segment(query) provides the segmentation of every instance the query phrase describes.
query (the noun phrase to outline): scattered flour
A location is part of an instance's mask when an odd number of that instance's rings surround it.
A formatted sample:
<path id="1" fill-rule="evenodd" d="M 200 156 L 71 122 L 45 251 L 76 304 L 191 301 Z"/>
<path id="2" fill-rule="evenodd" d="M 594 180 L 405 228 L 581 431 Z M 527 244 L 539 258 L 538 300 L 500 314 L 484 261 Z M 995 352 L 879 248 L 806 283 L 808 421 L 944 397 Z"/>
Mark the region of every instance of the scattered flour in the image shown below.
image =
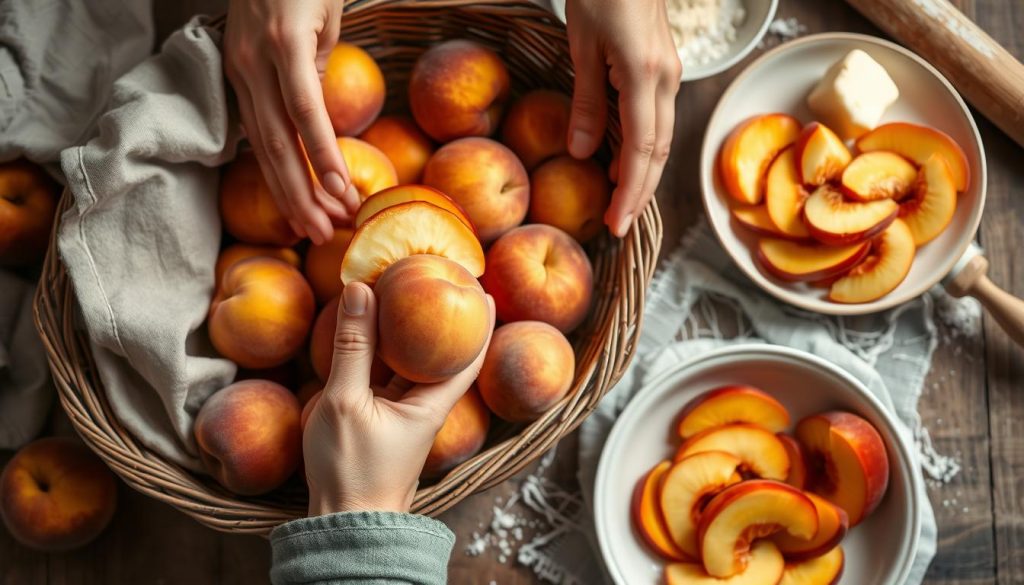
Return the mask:
<path id="1" fill-rule="evenodd" d="M 721 58 L 727 54 L 732 43 L 736 40 L 737 28 L 746 19 L 746 11 L 741 0 L 667 0 L 668 18 L 680 59 L 684 67 L 696 65 L 705 65 Z"/>
<path id="2" fill-rule="evenodd" d="M 943 292 L 935 294 L 935 308 L 937 316 L 950 331 L 952 337 L 975 337 L 981 333 L 981 307 L 979 302 L 971 297 L 957 298 Z"/>
<path id="3" fill-rule="evenodd" d="M 804 35 L 808 29 L 794 17 L 787 18 L 778 18 L 771 22 L 768 28 L 765 36 L 757 47 L 761 49 L 769 48 Z"/>

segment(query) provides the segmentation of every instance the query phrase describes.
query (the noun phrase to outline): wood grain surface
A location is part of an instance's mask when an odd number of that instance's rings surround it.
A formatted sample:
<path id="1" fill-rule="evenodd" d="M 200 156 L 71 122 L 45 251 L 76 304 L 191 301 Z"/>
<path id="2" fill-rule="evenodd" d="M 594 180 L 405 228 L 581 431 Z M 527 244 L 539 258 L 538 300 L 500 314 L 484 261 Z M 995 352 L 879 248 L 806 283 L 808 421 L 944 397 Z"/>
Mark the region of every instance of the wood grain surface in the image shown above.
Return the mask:
<path id="1" fill-rule="evenodd" d="M 947 484 L 928 482 L 939 527 L 938 553 L 925 582 L 938 585 L 1024 584 L 1024 446 L 1020 421 L 1024 420 L 1024 355 L 989 318 L 985 319 L 982 333 L 964 338 L 940 323 L 940 341 L 919 410 L 938 452 L 956 456 L 963 470 Z M 91 545 L 70 554 L 39 554 L 19 546 L 0 528 L 0 585 L 173 584 L 255 584 L 268 582 L 269 545 L 260 538 L 223 535 L 206 529 L 184 515 L 122 487 L 120 509 L 110 529 Z M 1024 295 L 1024 269 L 1019 262 L 1024 245 L 1024 191 L 1024 168 L 1021 148 L 979 115 L 978 120 L 989 158 L 989 194 L 980 236 L 991 264 L 989 275 L 995 282 L 1017 296 Z M 686 228 L 703 213 L 699 199 L 697 162 L 706 119 L 722 91 L 744 63 L 721 76 L 683 86 L 677 102 L 677 127 L 673 153 L 658 195 L 663 212 L 666 237 L 663 252 L 672 249 Z M 515 479 L 488 492 L 474 496 L 442 517 L 459 537 L 450 566 L 450 583 L 511 585 L 537 583 L 531 572 L 508 559 L 502 564 L 492 550 L 473 558 L 464 549 L 481 523 L 489 522 L 496 497 L 507 497 L 517 488 Z M 1024 5 L 1018 0 L 960 0 L 954 3 L 1018 59 L 1024 57 Z M 836 30 L 883 34 L 853 9 L 839 0 L 780 0 L 779 16 L 794 16 L 812 32 Z M 160 0 L 154 10 L 160 39 L 198 11 L 218 13 L 225 2 Z M 548 476 L 570 489 L 576 484 L 576 438 L 574 434 L 561 443 Z M 11 455 L 0 452 L 0 465 Z"/>

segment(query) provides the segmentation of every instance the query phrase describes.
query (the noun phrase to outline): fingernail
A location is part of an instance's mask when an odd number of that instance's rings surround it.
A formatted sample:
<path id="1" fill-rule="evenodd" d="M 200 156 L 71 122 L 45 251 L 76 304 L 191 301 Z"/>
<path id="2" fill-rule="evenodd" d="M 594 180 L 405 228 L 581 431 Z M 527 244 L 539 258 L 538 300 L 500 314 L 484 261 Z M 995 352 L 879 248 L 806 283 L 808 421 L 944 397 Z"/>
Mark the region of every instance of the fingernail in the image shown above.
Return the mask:
<path id="1" fill-rule="evenodd" d="M 615 230 L 616 235 L 621 238 L 625 236 L 631 226 L 633 219 L 633 214 L 627 214 L 620 220 Z"/>
<path id="2" fill-rule="evenodd" d="M 572 134 L 569 146 L 569 149 L 573 156 L 583 156 L 588 149 L 590 138 L 590 134 L 580 129 L 575 129 Z"/>
<path id="3" fill-rule="evenodd" d="M 355 317 L 363 315 L 366 309 L 367 301 L 367 294 L 363 286 L 352 284 L 345 287 L 342 294 L 343 308 L 346 315 Z"/>
<path id="4" fill-rule="evenodd" d="M 345 194 L 347 187 L 339 173 L 331 171 L 324 176 L 323 184 L 324 188 L 332 195 L 339 198 Z"/>

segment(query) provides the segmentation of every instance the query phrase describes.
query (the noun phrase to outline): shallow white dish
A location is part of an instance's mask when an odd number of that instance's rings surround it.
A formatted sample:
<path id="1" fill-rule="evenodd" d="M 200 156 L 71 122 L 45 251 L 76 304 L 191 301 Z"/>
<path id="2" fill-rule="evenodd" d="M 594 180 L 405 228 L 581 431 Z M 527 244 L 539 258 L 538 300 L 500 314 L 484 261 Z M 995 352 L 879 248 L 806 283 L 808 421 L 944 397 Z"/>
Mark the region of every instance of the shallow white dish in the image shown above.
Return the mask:
<path id="1" fill-rule="evenodd" d="M 734 345 L 685 361 L 656 379 L 634 397 L 615 424 L 602 453 L 596 477 L 594 515 L 600 549 L 610 575 L 620 585 L 661 584 L 665 561 L 648 551 L 634 529 L 630 517 L 630 500 L 636 481 L 658 462 L 671 457 L 678 442 L 673 432 L 675 418 L 686 403 L 703 392 L 728 383 L 751 384 L 771 394 L 789 409 L 794 424 L 804 417 L 824 410 L 841 409 L 858 414 L 874 424 L 887 445 L 890 467 L 889 489 L 875 512 L 848 533 L 842 544 L 846 557 L 844 573 L 838 585 L 902 585 L 910 569 L 919 538 L 921 520 L 918 501 L 921 477 L 913 471 L 912 448 L 898 434 L 893 418 L 867 389 L 847 372 L 816 356 L 789 348 L 763 344 Z"/>
<path id="2" fill-rule="evenodd" d="M 921 58 L 896 44 L 870 36 L 845 33 L 827 33 L 802 38 L 785 44 L 761 56 L 737 77 L 722 96 L 708 123 L 701 154 L 701 185 L 704 203 L 711 226 L 724 247 L 741 270 L 760 287 L 779 299 L 810 311 L 845 315 L 874 313 L 905 302 L 923 293 L 949 272 L 972 240 L 980 220 L 986 192 L 987 174 L 983 145 L 975 123 L 965 103 L 945 78 Z M 806 123 L 814 119 L 804 99 L 828 67 L 851 50 L 858 48 L 865 51 L 886 68 L 900 90 L 900 99 L 887 112 L 882 122 L 905 121 L 934 127 L 950 135 L 963 149 L 970 165 L 971 181 L 967 190 L 959 195 L 957 210 L 950 226 L 936 239 L 919 249 L 911 270 L 904 282 L 891 293 L 873 302 L 849 305 L 831 302 L 825 298 L 827 290 L 799 283 L 788 283 L 766 273 L 755 263 L 754 250 L 758 236 L 731 221 L 730 200 L 716 172 L 716 161 L 722 143 L 738 123 L 754 115 L 775 112 L 789 113 Z"/>

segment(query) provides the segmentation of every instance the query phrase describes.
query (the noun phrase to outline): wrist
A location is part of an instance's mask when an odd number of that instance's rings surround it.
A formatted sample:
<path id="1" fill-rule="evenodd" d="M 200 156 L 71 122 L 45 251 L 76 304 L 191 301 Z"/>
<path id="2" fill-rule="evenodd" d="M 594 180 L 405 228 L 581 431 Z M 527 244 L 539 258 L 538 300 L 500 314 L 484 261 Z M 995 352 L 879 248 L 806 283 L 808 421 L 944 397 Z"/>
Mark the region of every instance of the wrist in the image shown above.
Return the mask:
<path id="1" fill-rule="evenodd" d="M 396 498 L 378 498 L 338 497 L 325 496 L 310 488 L 309 498 L 308 516 L 312 517 L 335 513 L 348 512 L 388 512 L 409 513 L 411 502 L 406 502 Z"/>

